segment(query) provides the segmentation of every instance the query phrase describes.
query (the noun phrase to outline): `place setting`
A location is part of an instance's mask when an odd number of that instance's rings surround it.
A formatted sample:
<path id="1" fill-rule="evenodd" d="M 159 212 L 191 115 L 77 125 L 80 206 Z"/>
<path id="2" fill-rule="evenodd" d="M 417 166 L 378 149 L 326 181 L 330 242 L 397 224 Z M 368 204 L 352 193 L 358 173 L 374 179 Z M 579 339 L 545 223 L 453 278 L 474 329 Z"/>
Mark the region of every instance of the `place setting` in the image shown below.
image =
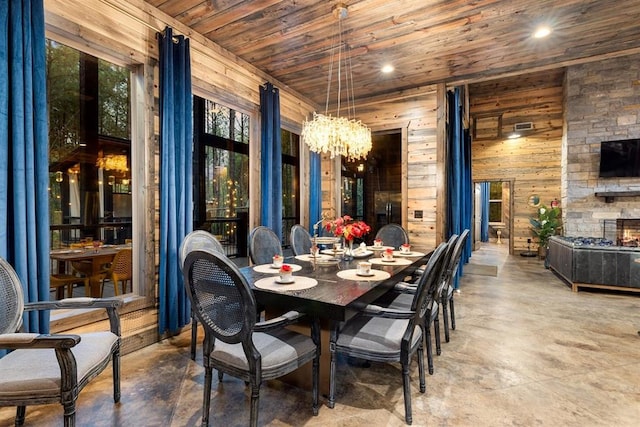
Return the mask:
<path id="1" fill-rule="evenodd" d="M 316 286 L 318 282 L 313 278 L 302 276 L 294 276 L 293 274 L 295 265 L 287 264 L 282 264 L 280 268 L 277 270 L 278 274 L 277 276 L 268 277 L 257 280 L 254 284 L 255 288 L 280 292 L 285 291 L 296 291 L 310 288 Z"/>
<path id="2" fill-rule="evenodd" d="M 395 256 L 408 257 L 418 257 L 426 255 L 425 253 L 411 250 L 411 245 L 409 244 L 404 244 L 402 245 L 401 245 L 398 251 L 393 251 L 393 255 Z"/>
<path id="3" fill-rule="evenodd" d="M 388 279 L 391 275 L 387 272 L 370 268 L 372 267 L 372 263 L 368 261 L 360 261 L 356 269 L 351 269 L 339 271 L 337 274 L 337 276 L 343 279 L 350 280 L 363 280 L 378 281 Z"/>
<path id="4" fill-rule="evenodd" d="M 366 246 L 367 250 L 368 249 L 375 252 L 383 251 L 389 249 L 394 249 L 394 247 L 392 246 L 385 246 L 383 243 L 382 239 L 378 238 L 375 238 L 373 244 L 374 245 Z"/>
<path id="5" fill-rule="evenodd" d="M 370 263 L 376 265 L 408 265 L 412 263 L 412 261 L 406 258 L 401 258 L 395 257 L 395 252 L 391 247 L 382 252 L 380 258 L 373 258 L 369 260 Z"/>
<path id="6" fill-rule="evenodd" d="M 284 258 L 280 255 L 274 255 L 272 264 L 262 264 L 253 266 L 253 270 L 260 273 L 264 273 L 273 274 L 278 273 L 283 265 L 288 265 L 293 273 L 302 269 L 302 266 L 295 264 L 284 264 Z"/>

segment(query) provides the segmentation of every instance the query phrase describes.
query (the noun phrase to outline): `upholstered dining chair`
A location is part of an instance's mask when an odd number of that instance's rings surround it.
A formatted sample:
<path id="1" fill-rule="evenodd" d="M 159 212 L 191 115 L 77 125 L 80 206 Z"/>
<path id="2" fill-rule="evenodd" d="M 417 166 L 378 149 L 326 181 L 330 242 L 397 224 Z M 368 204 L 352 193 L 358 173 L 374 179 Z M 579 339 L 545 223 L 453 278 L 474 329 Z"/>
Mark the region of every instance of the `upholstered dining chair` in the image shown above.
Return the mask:
<path id="1" fill-rule="evenodd" d="M 400 224 L 391 223 L 383 226 L 378 230 L 376 234 L 375 239 L 381 239 L 384 246 L 392 246 L 398 249 L 403 244 L 409 244 L 409 238 L 408 234 Z"/>
<path id="2" fill-rule="evenodd" d="M 400 362 L 402 373 L 405 415 L 406 424 L 412 424 L 410 376 L 410 366 L 413 355 L 417 354 L 419 373 L 419 386 L 421 394 L 426 391 L 423 350 L 425 317 L 430 315 L 427 297 L 435 288 L 441 275 L 443 255 L 447 245 L 443 242 L 432 254 L 418 283 L 409 309 L 396 309 L 373 304 L 367 305 L 356 315 L 347 321 L 341 329 L 335 328 L 332 332 L 330 351 L 330 386 L 328 407 L 333 408 L 335 404 L 336 376 L 336 361 L 338 353 L 370 361 L 385 362 Z"/>
<path id="3" fill-rule="evenodd" d="M 269 228 L 265 226 L 257 226 L 250 232 L 249 239 L 249 257 L 253 265 L 272 263 L 274 255 L 278 254 L 283 256 L 283 252 L 280 240 L 276 234 Z"/>
<path id="4" fill-rule="evenodd" d="M 446 280 L 447 266 L 452 255 L 455 243 L 458 236 L 454 234 L 445 244 L 445 248 L 441 257 L 441 267 L 439 271 L 440 277 L 436 279 L 436 283 L 433 289 L 429 291 L 425 300 L 428 308 L 428 314 L 424 318 L 425 341 L 427 350 L 428 371 L 431 376 L 434 372 L 433 351 L 431 328 L 433 326 L 436 348 L 436 354 L 441 355 L 441 345 L 439 321 L 439 304 L 443 290 L 447 284 Z M 409 309 L 412 303 L 413 295 L 416 291 L 420 281 L 425 279 L 420 275 L 415 282 L 411 283 L 400 282 L 393 288 L 396 292 L 396 296 L 390 295 L 385 295 L 382 301 L 388 301 L 389 297 L 393 299 L 384 306 L 397 309 Z M 434 274 L 434 270 L 430 270 Z"/>
<path id="5" fill-rule="evenodd" d="M 26 406 L 40 404 L 61 403 L 64 410 L 64 426 L 75 426 L 76 400 L 82 389 L 112 362 L 113 386 L 113 397 L 116 404 L 120 399 L 120 338 L 121 330 L 118 309 L 123 303 L 120 299 L 69 298 L 57 301 L 25 303 L 21 283 L 15 271 L 7 261 L 0 257 L 0 349 L 13 350 L 0 359 L 0 406 L 17 406 L 15 425 L 21 425 L 25 422 Z M 53 334 L 19 333 L 24 311 L 63 309 L 92 309 L 105 308 L 109 317 L 110 331 L 77 334 Z"/>
<path id="6" fill-rule="evenodd" d="M 312 238 L 310 234 L 301 224 L 296 224 L 292 226 L 290 233 L 290 242 L 292 251 L 294 255 L 298 255 L 309 254 L 312 246 Z"/>
<path id="7" fill-rule="evenodd" d="M 183 271 L 184 262 L 188 254 L 195 250 L 212 251 L 223 254 L 225 253 L 222 245 L 213 234 L 205 230 L 194 230 L 187 234 L 183 240 L 179 249 L 179 258 L 178 256 L 180 270 Z M 195 360 L 196 347 L 197 341 L 197 335 L 198 321 L 192 309 L 191 316 L 191 344 L 190 349 L 191 359 Z"/>
<path id="8" fill-rule="evenodd" d="M 293 371 L 309 362 L 313 362 L 313 414 L 318 414 L 320 337 L 318 320 L 312 321 L 311 337 L 293 331 L 285 327 L 301 317 L 300 313 L 292 311 L 281 316 L 264 322 L 257 322 L 255 297 L 247 281 L 235 264 L 222 254 L 197 250 L 188 254 L 183 267 L 185 286 L 194 311 L 205 331 L 203 347 L 203 363 L 205 371 L 202 424 L 208 426 L 213 368 L 243 380 L 250 385 L 250 425 L 257 427 L 260 389 L 261 383 L 266 380 L 274 379 Z"/>
<path id="9" fill-rule="evenodd" d="M 447 273 L 446 282 L 441 295 L 441 302 L 443 318 L 445 338 L 445 342 L 450 342 L 450 329 L 455 330 L 456 326 L 455 322 L 454 287 L 454 278 L 457 273 L 462 255 L 469 233 L 469 229 L 465 229 L 456 240 L 455 245 L 450 258 L 450 262 L 447 268 Z M 451 323 L 449 328 L 449 318 Z"/>

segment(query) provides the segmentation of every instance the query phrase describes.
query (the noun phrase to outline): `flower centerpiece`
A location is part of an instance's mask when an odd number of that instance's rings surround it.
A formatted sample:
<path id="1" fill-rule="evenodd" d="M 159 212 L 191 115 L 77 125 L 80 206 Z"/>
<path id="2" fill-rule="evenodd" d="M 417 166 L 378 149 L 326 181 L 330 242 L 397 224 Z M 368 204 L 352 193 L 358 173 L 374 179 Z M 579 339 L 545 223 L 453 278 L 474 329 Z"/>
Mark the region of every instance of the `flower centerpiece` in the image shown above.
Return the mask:
<path id="1" fill-rule="evenodd" d="M 348 215 L 344 215 L 326 223 L 325 228 L 327 231 L 333 233 L 334 236 L 343 238 L 349 245 L 349 255 L 353 256 L 353 242 L 355 238 L 361 238 L 370 232 L 371 228 L 363 221 L 357 221 Z"/>
<path id="2" fill-rule="evenodd" d="M 540 205 L 537 209 L 537 218 L 530 218 L 531 229 L 534 236 L 538 238 L 539 247 L 545 249 L 547 248 L 550 237 L 558 233 L 561 228 L 561 212 L 559 207 L 548 207 L 544 205 Z"/>

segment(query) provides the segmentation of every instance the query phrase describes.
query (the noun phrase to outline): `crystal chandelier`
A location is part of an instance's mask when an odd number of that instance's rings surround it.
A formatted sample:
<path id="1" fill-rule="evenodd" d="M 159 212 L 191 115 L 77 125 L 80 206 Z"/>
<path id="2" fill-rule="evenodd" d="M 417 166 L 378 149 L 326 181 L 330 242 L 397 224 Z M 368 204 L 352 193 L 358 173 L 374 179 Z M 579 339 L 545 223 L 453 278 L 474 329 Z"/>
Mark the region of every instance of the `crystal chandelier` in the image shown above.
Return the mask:
<path id="1" fill-rule="evenodd" d="M 312 121 L 305 120 L 302 127 L 302 139 L 309 146 L 310 150 L 319 153 L 329 153 L 332 159 L 337 155 L 345 157 L 350 160 L 365 158 L 372 146 L 370 129 L 360 121 L 350 117 L 355 115 L 352 75 L 351 71 L 350 58 L 346 58 L 344 44 L 342 38 L 342 21 L 348 14 L 346 5 L 339 3 L 333 8 L 333 14 L 338 18 L 338 43 L 333 45 L 332 49 L 327 88 L 325 115 L 314 112 Z M 328 114 L 331 89 L 333 65 L 337 55 L 337 108 L 335 117 Z M 345 76 L 345 83 L 347 94 L 347 107 L 348 117 L 340 117 L 341 105 L 342 71 L 341 63 L 344 56 L 345 68 L 348 72 Z"/>

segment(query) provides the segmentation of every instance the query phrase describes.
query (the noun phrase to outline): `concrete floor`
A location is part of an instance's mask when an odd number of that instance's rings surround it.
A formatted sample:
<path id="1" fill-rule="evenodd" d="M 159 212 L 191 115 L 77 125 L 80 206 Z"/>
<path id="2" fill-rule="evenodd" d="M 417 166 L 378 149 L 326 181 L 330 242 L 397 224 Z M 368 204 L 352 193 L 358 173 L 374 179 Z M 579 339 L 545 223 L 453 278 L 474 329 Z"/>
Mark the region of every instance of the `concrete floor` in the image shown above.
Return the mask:
<path id="1" fill-rule="evenodd" d="M 574 292 L 536 259 L 507 255 L 507 245 L 488 244 L 473 254 L 471 263 L 498 265 L 497 277 L 468 273 L 461 279 L 461 293 L 456 296 L 457 326 L 449 343 L 443 343 L 442 355 L 435 357 L 435 373 L 427 378 L 427 392 L 422 394 L 418 391 L 417 364 L 413 364 L 412 384 L 413 426 L 640 426 L 640 295 L 590 291 Z M 189 335 L 183 334 L 123 357 L 122 401 L 116 406 L 111 399 L 111 372 L 105 372 L 87 386 L 80 396 L 77 407 L 77 425 L 83 426 L 199 426 L 201 415 L 203 373 L 200 353 L 195 362 L 189 359 Z M 353 366 L 342 359 L 338 368 L 337 401 L 335 409 L 329 409 L 323 396 L 319 416 L 311 415 L 311 394 L 278 381 L 270 381 L 262 386 L 259 424 L 273 426 L 405 426 L 399 365 L 374 363 L 368 368 Z M 243 382 L 226 376 L 220 385 L 214 374 L 210 425 L 246 426 L 249 420 L 248 393 Z M 59 404 L 27 407 L 27 426 L 58 426 L 62 424 L 62 410 Z M 14 408 L 1 408 L 0 426 L 12 425 L 15 412 Z"/>

